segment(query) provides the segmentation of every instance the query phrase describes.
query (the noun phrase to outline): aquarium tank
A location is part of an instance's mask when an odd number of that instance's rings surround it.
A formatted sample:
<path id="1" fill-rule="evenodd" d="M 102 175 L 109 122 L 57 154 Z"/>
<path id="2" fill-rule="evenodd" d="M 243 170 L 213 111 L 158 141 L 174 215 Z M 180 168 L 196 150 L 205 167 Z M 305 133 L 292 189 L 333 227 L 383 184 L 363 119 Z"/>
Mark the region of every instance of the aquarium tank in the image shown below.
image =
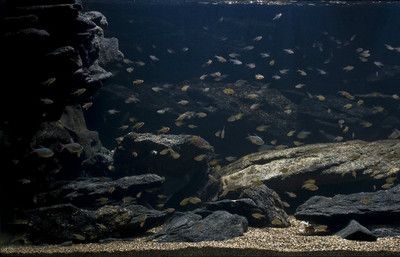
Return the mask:
<path id="1" fill-rule="evenodd" d="M 400 256 L 400 1 L 205 0 L 0 0 L 1 101 L 0 144 L 1 163 L 0 182 L 0 256 L 171 256 L 217 257 L 296 256 Z"/>

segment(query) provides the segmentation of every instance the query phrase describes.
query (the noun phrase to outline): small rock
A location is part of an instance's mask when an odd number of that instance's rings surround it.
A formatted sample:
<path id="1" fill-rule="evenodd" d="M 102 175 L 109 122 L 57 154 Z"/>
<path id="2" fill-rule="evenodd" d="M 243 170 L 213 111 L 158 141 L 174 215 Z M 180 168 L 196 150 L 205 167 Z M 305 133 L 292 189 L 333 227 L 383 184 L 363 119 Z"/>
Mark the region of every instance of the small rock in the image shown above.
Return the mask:
<path id="1" fill-rule="evenodd" d="M 352 220 L 346 227 L 338 232 L 337 231 L 337 235 L 343 238 L 343 239 L 359 241 L 376 241 L 377 237 L 369 230 L 365 227 L 360 224 L 356 221 Z"/>

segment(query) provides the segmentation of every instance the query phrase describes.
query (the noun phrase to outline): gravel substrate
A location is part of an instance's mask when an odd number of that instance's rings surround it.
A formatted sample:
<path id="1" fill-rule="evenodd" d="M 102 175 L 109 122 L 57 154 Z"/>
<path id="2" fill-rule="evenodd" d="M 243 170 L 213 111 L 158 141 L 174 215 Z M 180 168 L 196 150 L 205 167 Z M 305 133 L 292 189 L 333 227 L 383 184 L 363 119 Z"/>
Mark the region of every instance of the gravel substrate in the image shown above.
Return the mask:
<path id="1" fill-rule="evenodd" d="M 78 244 L 67 246 L 52 245 L 48 246 L 14 246 L 4 247 L 0 249 L 0 255 L 7 256 L 123 256 L 132 256 L 161 257 L 165 256 L 176 257 L 201 257 L 225 257 L 247 256 L 251 257 L 262 256 L 283 256 L 287 257 L 292 256 L 364 256 L 368 257 L 387 256 L 400 256 L 400 237 L 380 238 L 375 242 L 361 242 L 344 240 L 336 236 L 303 236 L 299 234 L 299 222 L 291 218 L 292 227 L 286 228 L 267 228 L 261 229 L 251 228 L 244 236 L 225 241 L 217 242 L 185 243 L 160 243 L 151 241 L 147 241 L 146 237 L 129 240 L 108 242 L 110 243 Z"/>

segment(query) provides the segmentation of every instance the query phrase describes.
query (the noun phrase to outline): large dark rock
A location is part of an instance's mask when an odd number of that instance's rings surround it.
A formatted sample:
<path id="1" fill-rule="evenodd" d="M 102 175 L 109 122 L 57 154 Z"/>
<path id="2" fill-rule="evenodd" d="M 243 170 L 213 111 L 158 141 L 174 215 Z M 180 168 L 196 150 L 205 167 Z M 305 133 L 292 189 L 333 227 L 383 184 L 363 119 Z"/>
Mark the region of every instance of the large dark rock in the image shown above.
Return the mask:
<path id="1" fill-rule="evenodd" d="M 48 242 L 49 243 L 61 243 L 67 241 L 81 242 L 96 241 L 105 236 L 107 228 L 103 225 L 97 223 L 93 212 L 80 209 L 70 204 L 63 205 L 58 205 L 36 209 L 28 212 L 28 216 L 30 221 L 30 232 L 33 242 L 40 243 Z"/>
<path id="2" fill-rule="evenodd" d="M 229 212 L 244 216 L 248 219 L 249 225 L 259 227 L 268 226 L 285 227 L 289 226 L 288 216 L 284 210 L 283 203 L 277 193 L 270 189 L 264 185 L 257 186 L 246 188 L 241 188 L 234 191 L 225 196 L 230 199 L 207 203 L 205 206 L 207 210 L 225 210 Z"/>
<path id="3" fill-rule="evenodd" d="M 109 231 L 108 236 L 117 237 L 123 237 L 141 234 L 150 229 L 158 226 L 162 225 L 170 213 L 166 211 L 161 211 L 150 209 L 140 205 L 129 205 L 125 206 L 105 206 L 97 210 L 95 214 L 96 218 L 96 221 L 107 226 Z"/>
<path id="4" fill-rule="evenodd" d="M 37 196 L 37 202 L 41 205 L 49 205 L 57 203 L 71 203 L 77 206 L 89 208 L 100 206 L 117 201 L 121 201 L 125 197 L 132 197 L 144 190 L 160 187 L 164 181 L 163 177 L 153 174 L 146 174 L 121 178 L 117 180 L 112 180 L 109 178 L 104 177 L 92 178 L 86 178 L 79 180 L 70 182 L 55 189 L 49 192 L 42 193 Z"/>
<path id="5" fill-rule="evenodd" d="M 130 133 L 126 135 L 114 154 L 115 176 L 122 176 L 132 174 L 141 174 L 151 172 L 159 175 L 165 177 L 165 183 L 163 187 L 167 196 L 169 197 L 169 204 L 177 206 L 186 196 L 196 196 L 201 189 L 205 186 L 208 180 L 209 168 L 208 161 L 213 154 L 213 147 L 203 139 L 197 136 L 187 135 L 156 135 L 147 133 L 143 134 Z M 195 158 L 204 154 L 204 157 L 196 162 Z"/>
<path id="6" fill-rule="evenodd" d="M 400 153 L 400 142 L 396 140 L 383 140 L 374 142 L 352 141 L 340 143 L 316 144 L 281 150 L 272 150 L 255 153 L 243 157 L 237 161 L 224 167 L 220 170 L 222 185 L 222 193 L 226 194 L 242 187 L 250 187 L 261 182 L 277 192 L 283 199 L 295 208 L 313 195 L 320 195 L 331 196 L 342 193 L 351 193 L 363 191 L 372 191 L 376 188 L 387 188 L 393 186 L 397 183 L 396 177 L 400 169 L 399 163 Z"/>
<path id="7" fill-rule="evenodd" d="M 344 239 L 350 240 L 363 241 L 376 241 L 377 237 L 369 230 L 365 227 L 360 224 L 356 221 L 352 220 L 345 228 L 336 233 L 336 234 Z"/>
<path id="8" fill-rule="evenodd" d="M 296 218 L 321 224 L 329 224 L 335 227 L 343 226 L 354 219 L 364 224 L 389 224 L 394 225 L 399 224 L 400 212 L 400 185 L 399 185 L 391 189 L 368 193 L 358 193 L 346 195 L 337 195 L 333 197 L 315 196 L 311 198 L 302 205 L 298 207 L 295 214 Z"/>
<path id="9" fill-rule="evenodd" d="M 116 237 L 130 237 L 142 234 L 149 229 L 159 226 L 163 223 L 170 213 L 166 211 L 159 211 L 151 209 L 138 205 L 116 206 L 104 206 L 96 210 L 91 211 L 78 208 L 70 204 L 62 204 L 30 210 L 27 214 L 29 221 L 29 227 L 30 239 L 35 243 L 60 243 L 69 241 L 78 242 L 95 242 L 105 238 Z"/>
<path id="10" fill-rule="evenodd" d="M 243 233 L 247 231 L 247 220 L 243 217 L 238 215 L 234 215 L 224 211 L 216 211 L 202 219 L 202 216 L 192 213 L 180 213 L 174 216 L 168 223 L 164 225 L 164 229 L 157 236 L 156 234 L 157 241 L 164 242 L 189 242 L 212 241 L 218 241 L 225 240 L 243 235 Z"/>

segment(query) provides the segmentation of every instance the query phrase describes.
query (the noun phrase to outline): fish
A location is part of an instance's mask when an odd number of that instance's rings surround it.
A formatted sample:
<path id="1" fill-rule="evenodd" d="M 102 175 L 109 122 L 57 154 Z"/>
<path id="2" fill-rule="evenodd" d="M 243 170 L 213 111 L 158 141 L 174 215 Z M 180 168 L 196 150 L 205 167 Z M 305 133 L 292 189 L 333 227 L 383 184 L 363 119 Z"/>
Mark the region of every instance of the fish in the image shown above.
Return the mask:
<path id="1" fill-rule="evenodd" d="M 289 137 L 295 136 L 294 135 L 296 131 L 297 130 L 292 130 L 288 132 L 287 135 Z"/>
<path id="2" fill-rule="evenodd" d="M 235 65 L 242 65 L 243 64 L 242 61 L 235 59 L 230 59 L 230 63 L 231 62 Z"/>
<path id="3" fill-rule="evenodd" d="M 52 77 L 48 79 L 44 81 L 43 81 L 40 83 L 41 85 L 46 87 L 50 86 L 56 82 L 56 78 L 54 77 Z"/>
<path id="4" fill-rule="evenodd" d="M 163 88 L 157 86 L 155 87 L 150 88 L 153 90 L 151 91 L 158 92 L 159 92 L 163 90 Z"/>
<path id="5" fill-rule="evenodd" d="M 184 106 L 189 104 L 189 101 L 187 100 L 181 100 L 177 102 L 179 104 Z"/>
<path id="6" fill-rule="evenodd" d="M 291 198 L 296 198 L 297 196 L 295 193 L 291 192 L 284 192 Z"/>
<path id="7" fill-rule="evenodd" d="M 306 131 L 301 131 L 297 134 L 297 138 L 300 139 L 304 139 L 308 137 L 311 133 L 312 132 Z"/>
<path id="8" fill-rule="evenodd" d="M 237 157 L 232 156 L 228 156 L 224 158 L 226 159 L 225 160 L 229 162 L 233 162 L 233 161 L 237 160 Z"/>
<path id="9" fill-rule="evenodd" d="M 307 74 L 304 70 L 300 69 L 298 69 L 297 72 L 302 76 L 307 76 Z"/>
<path id="10" fill-rule="evenodd" d="M 352 71 L 354 68 L 354 66 L 348 65 L 344 67 L 343 66 L 343 70 L 347 72 Z"/>
<path id="11" fill-rule="evenodd" d="M 39 100 L 41 101 L 41 102 L 46 105 L 50 105 L 54 103 L 55 102 L 51 99 L 47 98 L 43 98 Z"/>
<path id="12" fill-rule="evenodd" d="M 195 205 L 201 203 L 201 199 L 197 197 L 189 197 L 184 199 L 180 202 L 180 206 L 185 206 L 189 204 L 191 204 Z"/>
<path id="13" fill-rule="evenodd" d="M 106 112 L 110 115 L 114 115 L 119 113 L 121 111 L 119 111 L 115 109 L 110 109 Z"/>
<path id="14" fill-rule="evenodd" d="M 283 223 L 280 219 L 276 218 L 274 218 L 271 222 L 272 225 L 279 226 L 283 224 Z"/>
<path id="15" fill-rule="evenodd" d="M 266 53 L 260 53 L 260 55 L 262 58 L 266 58 L 270 57 L 270 54 Z"/>
<path id="16" fill-rule="evenodd" d="M 260 146 L 265 144 L 264 140 L 260 137 L 256 135 L 249 135 L 245 138 L 248 140 L 253 144 L 258 145 Z"/>
<path id="17" fill-rule="evenodd" d="M 54 153 L 52 149 L 45 147 L 41 147 L 32 150 L 31 154 L 33 154 L 40 158 L 50 158 L 54 156 Z"/>
<path id="18" fill-rule="evenodd" d="M 71 94 L 71 95 L 76 96 L 80 96 L 84 94 L 87 90 L 86 88 L 80 88 L 76 90 L 72 93 Z"/>
<path id="19" fill-rule="evenodd" d="M 362 121 L 360 124 L 362 127 L 367 128 L 371 127 L 373 124 L 370 122 L 366 121 Z"/>
<path id="20" fill-rule="evenodd" d="M 299 84 L 295 85 L 295 88 L 298 89 L 303 89 L 301 88 L 305 87 L 305 84 Z"/>
<path id="21" fill-rule="evenodd" d="M 206 74 L 204 74 L 200 76 L 199 79 L 201 80 L 205 80 L 206 79 L 208 75 Z"/>
<path id="22" fill-rule="evenodd" d="M 395 50 L 396 49 L 392 46 L 387 44 L 385 44 L 386 49 L 387 49 L 391 51 Z"/>
<path id="23" fill-rule="evenodd" d="M 220 138 L 223 139 L 225 138 L 225 127 L 224 125 L 223 129 L 218 131 L 214 133 L 215 136 Z"/>
<path id="24" fill-rule="evenodd" d="M 231 53 L 229 54 L 228 55 L 228 56 L 234 59 L 238 59 L 236 58 L 240 57 L 240 54 L 235 53 Z"/>
<path id="25" fill-rule="evenodd" d="M 158 59 L 155 55 L 149 55 L 149 58 L 154 62 L 158 62 L 159 61 L 159 57 Z"/>
<path id="26" fill-rule="evenodd" d="M 384 67 L 384 64 L 383 63 L 378 61 L 374 61 L 374 63 L 377 67 L 382 68 Z"/>
<path id="27" fill-rule="evenodd" d="M 254 103 L 256 104 L 252 104 L 250 107 L 250 110 L 254 110 L 252 111 L 259 109 L 260 105 L 259 103 Z"/>
<path id="28" fill-rule="evenodd" d="M 161 109 L 160 109 L 156 111 L 158 114 L 164 114 L 172 108 L 167 108 L 169 107 Z"/>
<path id="29" fill-rule="evenodd" d="M 381 113 L 385 110 L 384 107 L 380 106 L 374 106 L 372 109 L 372 111 L 374 114 L 379 113 Z"/>
<path id="30" fill-rule="evenodd" d="M 264 76 L 260 74 L 256 74 L 255 77 L 256 80 L 263 80 L 264 78 Z"/>
<path id="31" fill-rule="evenodd" d="M 223 89 L 223 92 L 227 95 L 233 95 L 235 93 L 234 89 L 230 88 L 227 88 Z"/>
<path id="32" fill-rule="evenodd" d="M 203 112 L 197 112 L 195 115 L 199 118 L 203 118 L 207 117 L 207 113 Z"/>
<path id="33" fill-rule="evenodd" d="M 189 124 L 188 127 L 188 128 L 193 129 L 197 128 L 197 126 L 193 124 Z"/>
<path id="34" fill-rule="evenodd" d="M 275 64 L 275 60 L 271 60 L 269 63 L 270 66 L 274 66 Z"/>
<path id="35" fill-rule="evenodd" d="M 315 96 L 317 100 L 318 99 L 320 101 L 325 101 L 326 99 L 326 97 L 322 95 L 317 95 Z"/>
<path id="36" fill-rule="evenodd" d="M 228 61 L 224 58 L 224 57 L 216 55 L 215 56 L 215 57 L 217 60 L 218 61 L 221 63 L 224 63 Z"/>
<path id="37" fill-rule="evenodd" d="M 272 78 L 276 80 L 278 80 L 282 78 L 278 75 L 273 75 Z"/>
<path id="38" fill-rule="evenodd" d="M 248 51 L 255 49 L 254 48 L 254 46 L 250 45 L 245 47 L 244 46 L 243 50 Z"/>
<path id="39" fill-rule="evenodd" d="M 327 72 L 324 70 L 316 68 L 318 69 L 316 69 L 320 75 L 327 75 Z"/>
<path id="40" fill-rule="evenodd" d="M 209 59 L 202 65 L 204 66 L 208 66 L 212 64 L 214 62 L 210 59 Z"/>
<path id="41" fill-rule="evenodd" d="M 73 154 L 75 154 L 79 157 L 84 148 L 83 147 L 83 146 L 78 143 L 72 142 L 70 143 L 61 145 L 62 147 L 61 151 L 63 151 L 65 149 L 69 152 Z"/>
<path id="42" fill-rule="evenodd" d="M 207 156 L 206 154 L 200 154 L 202 155 L 198 155 L 194 157 L 194 160 L 199 162 L 204 160 L 208 157 Z"/>
<path id="43" fill-rule="evenodd" d="M 181 88 L 182 93 L 183 92 L 186 92 L 189 88 L 191 86 L 187 85 L 183 85 Z"/>
<path id="44" fill-rule="evenodd" d="M 142 128 L 145 124 L 144 122 L 138 122 L 136 123 L 132 126 L 132 128 L 133 130 Z"/>
<path id="45" fill-rule="evenodd" d="M 169 127 L 164 126 L 160 128 L 157 132 L 159 134 L 164 134 L 170 132 L 171 128 L 170 130 L 170 127 Z"/>
<path id="46" fill-rule="evenodd" d="M 182 50 L 182 52 L 188 52 L 189 50 L 189 48 L 188 47 L 184 47 L 180 50 Z"/>
<path id="47" fill-rule="evenodd" d="M 302 188 L 307 190 L 310 191 L 317 191 L 319 189 L 317 185 L 316 186 L 316 181 L 312 179 L 308 179 L 310 180 L 306 180 L 302 186 Z"/>
<path id="48" fill-rule="evenodd" d="M 277 20 L 281 18 L 283 14 L 281 13 L 277 13 L 279 14 L 276 14 L 272 20 Z"/>
<path id="49" fill-rule="evenodd" d="M 256 130 L 260 132 L 264 132 L 271 126 L 266 125 L 259 125 L 261 126 L 257 126 L 256 129 Z"/>
<path id="50" fill-rule="evenodd" d="M 252 216 L 252 217 L 256 219 L 264 219 L 266 216 L 260 213 L 254 213 L 250 215 Z"/>
<path id="51" fill-rule="evenodd" d="M 247 66 L 246 67 L 250 68 L 248 69 L 252 69 L 256 68 L 256 64 L 254 63 L 249 63 L 245 65 Z"/>
<path id="52" fill-rule="evenodd" d="M 143 84 L 144 82 L 145 81 L 141 79 L 137 79 L 133 81 L 132 82 L 133 86 L 137 86 Z"/>
<path id="53" fill-rule="evenodd" d="M 131 73 L 135 70 L 134 69 L 133 67 L 130 67 L 126 68 L 126 71 L 129 73 Z"/>
<path id="54" fill-rule="evenodd" d="M 167 52 L 170 54 L 174 54 L 175 52 L 173 49 L 169 48 L 168 47 Z"/>
<path id="55" fill-rule="evenodd" d="M 215 73 L 211 73 L 210 76 L 214 78 L 218 78 L 222 76 L 222 73 L 220 72 L 213 72 Z"/>
<path id="56" fill-rule="evenodd" d="M 288 73 L 287 72 L 290 70 L 288 69 L 282 69 L 278 71 L 283 75 Z"/>
<path id="57" fill-rule="evenodd" d="M 346 104 L 342 106 L 344 107 L 343 108 L 347 109 L 345 110 L 351 110 L 349 109 L 353 108 L 353 104 Z"/>
<path id="58" fill-rule="evenodd" d="M 242 119 L 242 118 L 244 114 L 242 113 L 238 113 L 233 115 L 229 117 L 228 117 L 227 121 L 230 122 L 238 121 L 238 120 Z"/>
<path id="59" fill-rule="evenodd" d="M 263 39 L 263 36 L 255 36 L 257 37 L 253 38 L 253 41 L 259 42 L 260 41 Z"/>
<path id="60" fill-rule="evenodd" d="M 127 104 L 136 103 L 140 102 L 140 101 L 136 96 L 132 95 L 131 95 L 127 98 L 126 98 L 124 102 Z"/>
<path id="61" fill-rule="evenodd" d="M 136 61 L 135 64 L 139 66 L 141 66 L 141 67 L 146 65 L 146 63 L 142 61 Z"/>
<path id="62" fill-rule="evenodd" d="M 291 55 L 295 53 L 294 50 L 290 49 L 283 49 L 284 52 Z"/>
<path id="63" fill-rule="evenodd" d="M 341 90 L 343 91 L 338 91 L 338 94 L 350 100 L 354 100 L 354 96 L 349 93 L 350 92 L 345 91 Z"/>

